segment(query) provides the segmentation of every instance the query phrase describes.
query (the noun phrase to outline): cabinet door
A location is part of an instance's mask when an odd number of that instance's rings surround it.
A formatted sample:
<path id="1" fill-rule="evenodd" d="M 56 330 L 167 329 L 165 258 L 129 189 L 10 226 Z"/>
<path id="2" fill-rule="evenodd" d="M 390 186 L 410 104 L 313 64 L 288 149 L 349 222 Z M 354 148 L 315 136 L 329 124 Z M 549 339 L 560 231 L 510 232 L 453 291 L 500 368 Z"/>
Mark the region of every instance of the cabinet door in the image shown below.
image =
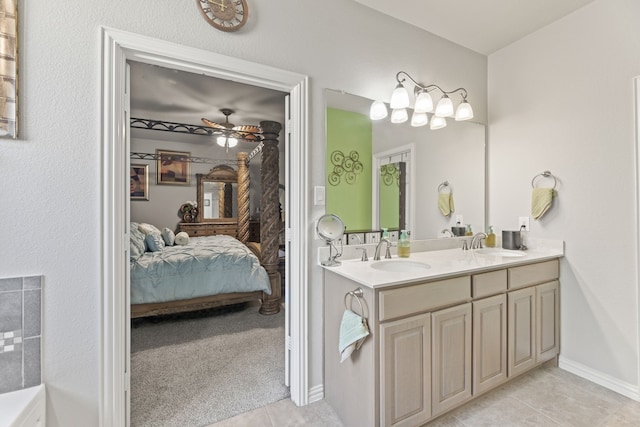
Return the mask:
<path id="1" fill-rule="evenodd" d="M 461 402 L 471 397 L 471 322 L 472 307 L 471 303 L 464 304 L 432 313 L 432 374 L 433 378 L 432 387 L 432 412 L 434 416 L 442 413 Z"/>
<path id="2" fill-rule="evenodd" d="M 431 412 L 430 403 L 430 388 L 431 384 L 430 367 L 430 314 L 424 314 L 380 325 L 381 337 L 380 418 L 382 426 L 416 426 L 424 424 L 430 417 Z"/>
<path id="3" fill-rule="evenodd" d="M 536 287 L 536 362 L 541 363 L 557 356 L 559 349 L 559 281 L 553 281 Z"/>
<path id="4" fill-rule="evenodd" d="M 535 357 L 535 287 L 531 287 L 508 293 L 508 376 L 511 377 L 524 372 L 532 368 L 536 364 Z"/>
<path id="5" fill-rule="evenodd" d="M 495 387 L 506 380 L 507 376 L 507 296 L 503 294 L 473 302 L 473 391 L 474 395 Z"/>

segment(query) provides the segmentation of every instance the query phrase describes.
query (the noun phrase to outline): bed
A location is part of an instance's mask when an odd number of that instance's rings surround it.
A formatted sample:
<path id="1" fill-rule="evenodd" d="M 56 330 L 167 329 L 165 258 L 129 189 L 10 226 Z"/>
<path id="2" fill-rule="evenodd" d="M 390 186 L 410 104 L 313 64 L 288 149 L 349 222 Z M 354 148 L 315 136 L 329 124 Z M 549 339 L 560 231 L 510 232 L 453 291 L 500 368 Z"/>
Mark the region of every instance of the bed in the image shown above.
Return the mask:
<path id="1" fill-rule="evenodd" d="M 165 228 L 161 230 L 151 225 L 132 222 L 130 228 L 131 318 L 143 317 L 198 310 L 257 300 L 261 302 L 260 313 L 268 315 L 279 313 L 282 292 L 280 275 L 278 268 L 279 235 L 281 231 L 278 192 L 279 155 L 277 145 L 281 125 L 276 122 L 261 122 L 262 142 L 259 148 L 262 155 L 261 172 L 262 196 L 260 206 L 260 243 L 249 242 L 249 184 L 248 161 L 256 154 L 238 153 L 236 178 L 238 186 L 237 205 L 237 228 L 232 228 L 228 235 L 197 237 L 189 236 L 186 244 L 170 245 L 172 231 Z M 228 168 L 214 168 L 203 178 L 216 177 L 223 169 L 228 173 Z M 198 186 L 198 198 L 200 199 L 200 186 Z M 178 241 L 178 233 L 172 237 Z"/>

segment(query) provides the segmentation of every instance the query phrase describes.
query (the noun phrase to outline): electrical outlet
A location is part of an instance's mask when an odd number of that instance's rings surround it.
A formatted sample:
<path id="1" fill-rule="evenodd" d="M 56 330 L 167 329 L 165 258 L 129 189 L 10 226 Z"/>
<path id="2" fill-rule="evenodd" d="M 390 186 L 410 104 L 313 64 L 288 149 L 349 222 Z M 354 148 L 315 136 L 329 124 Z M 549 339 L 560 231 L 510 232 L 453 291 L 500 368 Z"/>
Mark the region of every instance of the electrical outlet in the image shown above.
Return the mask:
<path id="1" fill-rule="evenodd" d="M 529 231 L 530 229 L 530 221 L 529 217 L 519 217 L 518 221 L 518 225 L 519 229 L 523 226 L 525 227 L 525 231 Z"/>
<path id="2" fill-rule="evenodd" d="M 456 215 L 456 224 L 459 224 L 460 226 L 464 226 L 463 215 Z"/>

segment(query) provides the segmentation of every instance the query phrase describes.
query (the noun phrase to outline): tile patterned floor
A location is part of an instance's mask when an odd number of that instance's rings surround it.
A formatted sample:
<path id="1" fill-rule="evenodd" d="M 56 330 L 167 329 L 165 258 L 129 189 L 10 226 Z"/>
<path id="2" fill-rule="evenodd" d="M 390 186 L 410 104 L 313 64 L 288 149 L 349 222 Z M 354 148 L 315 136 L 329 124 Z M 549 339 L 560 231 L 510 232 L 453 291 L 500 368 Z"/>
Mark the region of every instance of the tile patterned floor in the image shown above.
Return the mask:
<path id="1" fill-rule="evenodd" d="M 553 366 L 546 365 L 528 373 L 428 424 L 429 427 L 477 427 L 484 426 L 515 427 L 528 426 L 623 427 L 640 426 L 640 403 L 632 400 Z M 302 426 L 325 427 L 369 427 L 367 426 L 343 426 L 330 406 L 324 400 L 304 407 L 297 407 L 289 400 L 283 400 L 242 415 L 214 424 L 208 427 L 294 427 Z"/>

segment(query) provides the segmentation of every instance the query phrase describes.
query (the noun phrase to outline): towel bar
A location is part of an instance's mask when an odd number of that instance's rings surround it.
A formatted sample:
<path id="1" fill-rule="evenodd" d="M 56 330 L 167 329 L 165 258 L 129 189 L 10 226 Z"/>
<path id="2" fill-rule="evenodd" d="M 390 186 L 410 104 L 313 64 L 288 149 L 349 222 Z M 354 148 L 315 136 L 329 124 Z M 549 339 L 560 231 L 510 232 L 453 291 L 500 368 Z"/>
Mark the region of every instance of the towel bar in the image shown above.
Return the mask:
<path id="1" fill-rule="evenodd" d="M 360 315 L 360 316 L 364 318 L 365 317 L 364 308 L 361 299 L 363 296 L 363 292 L 362 288 L 358 288 L 345 294 L 344 301 L 345 309 L 353 311 L 352 309 L 352 305 L 351 304 L 353 300 L 353 298 L 355 298 L 359 305 L 361 310 Z M 350 295 L 352 298 L 350 302 L 349 306 L 347 306 L 347 300 Z"/>
<path id="2" fill-rule="evenodd" d="M 557 183 L 556 177 L 549 171 L 545 171 L 533 177 L 531 184 L 532 188 L 535 188 L 535 182 L 538 177 L 550 178 L 553 179 L 554 185 L 553 184 L 553 189 L 555 190 Z"/>
<path id="3" fill-rule="evenodd" d="M 447 181 L 443 181 L 438 187 L 438 192 L 440 192 L 445 188 L 449 186 L 449 182 Z"/>

